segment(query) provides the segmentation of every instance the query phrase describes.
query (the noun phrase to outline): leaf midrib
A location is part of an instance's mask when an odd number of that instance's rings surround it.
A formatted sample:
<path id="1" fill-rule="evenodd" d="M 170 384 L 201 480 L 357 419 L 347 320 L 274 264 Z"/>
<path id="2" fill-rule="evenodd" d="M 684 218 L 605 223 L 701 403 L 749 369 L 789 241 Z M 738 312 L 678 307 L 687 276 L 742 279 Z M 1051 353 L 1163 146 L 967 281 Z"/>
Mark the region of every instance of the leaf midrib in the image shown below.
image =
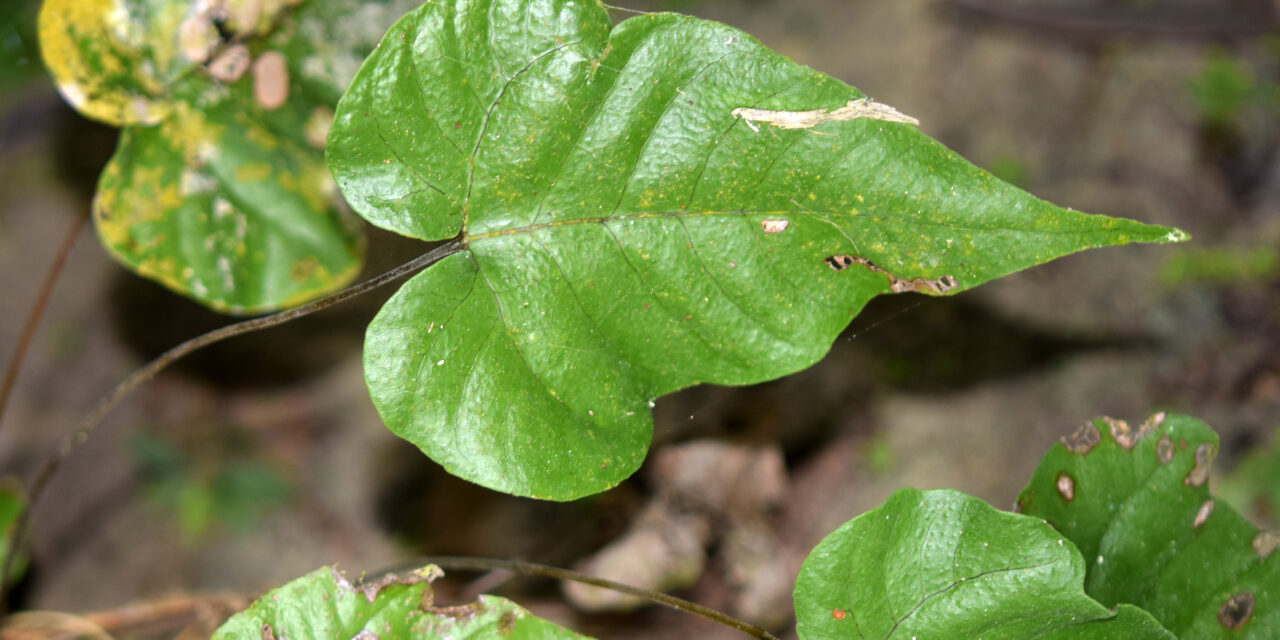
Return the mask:
<path id="1" fill-rule="evenodd" d="M 1036 235 L 1067 236 L 1090 235 L 1099 231 L 1052 230 L 995 226 L 964 225 L 930 221 L 914 217 L 870 215 L 840 211 L 810 209 L 798 210 L 765 210 L 733 209 L 729 210 L 684 211 L 645 211 L 633 213 L 578 218 L 510 227 L 473 235 L 464 233 L 460 239 L 461 244 L 468 246 L 475 243 L 500 237 L 521 234 L 531 234 L 545 229 L 584 224 L 601 224 L 610 222 L 662 218 L 682 219 L 700 217 L 766 216 L 791 218 L 802 215 L 829 216 L 855 218 L 859 217 L 875 222 L 892 222 L 923 227 L 938 228 L 979 233 L 993 232 L 1023 233 Z M 1111 229 L 1102 232 L 1124 232 Z M 1028 219 L 1029 224 L 1036 221 Z"/>

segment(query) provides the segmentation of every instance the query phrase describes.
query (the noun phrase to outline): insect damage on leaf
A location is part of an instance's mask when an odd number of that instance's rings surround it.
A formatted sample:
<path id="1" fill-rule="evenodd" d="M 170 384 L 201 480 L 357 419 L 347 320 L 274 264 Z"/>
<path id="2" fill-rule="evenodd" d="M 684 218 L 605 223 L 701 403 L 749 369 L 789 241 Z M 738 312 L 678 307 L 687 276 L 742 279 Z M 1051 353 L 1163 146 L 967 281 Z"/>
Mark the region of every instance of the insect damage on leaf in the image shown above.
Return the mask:
<path id="1" fill-rule="evenodd" d="M 1123 449 L 1127 451 L 1131 449 L 1136 439 L 1129 424 L 1125 421 L 1107 417 L 1101 418 L 1107 423 L 1113 440 Z"/>
<path id="2" fill-rule="evenodd" d="M 1216 453 L 1213 446 L 1207 443 L 1198 446 L 1195 452 L 1195 463 L 1193 467 L 1186 476 L 1184 482 L 1187 486 L 1198 487 L 1202 485 L 1209 477 L 1211 464 Z"/>
<path id="3" fill-rule="evenodd" d="M 936 279 L 920 278 L 899 278 L 865 258 L 843 254 L 829 256 L 822 261 L 834 271 L 841 272 L 853 264 L 859 264 L 874 272 L 883 274 L 889 279 L 891 292 L 896 293 L 915 292 L 933 295 L 945 294 L 959 286 L 957 281 L 952 275 L 944 275 Z"/>
<path id="4" fill-rule="evenodd" d="M 255 100 L 264 108 L 270 110 L 275 109 L 283 105 L 288 96 L 289 86 L 289 77 L 286 59 L 279 51 L 267 51 L 262 53 L 252 65 L 253 75 L 253 85 Z"/>
<path id="5" fill-rule="evenodd" d="M 762 231 L 766 234 L 775 234 L 780 233 L 786 229 L 789 224 L 789 220 L 783 219 L 765 219 L 761 221 Z"/>
<path id="6" fill-rule="evenodd" d="M 832 269 L 838 272 L 842 271 L 854 263 L 857 258 L 847 255 L 832 255 L 824 259 L 824 263 L 828 265 Z"/>
<path id="7" fill-rule="evenodd" d="M 1192 528 L 1198 528 L 1206 522 L 1213 510 L 1214 504 L 1214 500 L 1207 500 L 1200 507 L 1193 521 Z"/>
<path id="8" fill-rule="evenodd" d="M 1075 490 L 1074 480 L 1070 475 L 1065 472 L 1061 472 L 1056 481 L 1056 485 L 1059 495 L 1066 501 L 1070 501 L 1074 498 Z"/>
<path id="9" fill-rule="evenodd" d="M 1100 442 L 1101 438 L 1098 431 L 1089 423 L 1085 423 L 1077 428 L 1070 436 L 1063 436 L 1060 440 L 1067 450 L 1078 455 L 1085 455 L 1095 446 Z"/>
<path id="10" fill-rule="evenodd" d="M 411 585 L 425 582 L 429 584 L 442 577 L 444 573 L 440 568 L 434 565 L 429 566 L 412 571 L 408 575 L 402 576 L 391 573 L 386 574 L 376 581 L 360 583 L 358 587 L 351 582 L 334 566 L 330 567 L 331 576 L 340 593 L 352 591 L 362 594 L 366 601 L 371 604 L 375 602 L 380 592 L 387 587 L 395 584 L 406 585 Z"/>
<path id="11" fill-rule="evenodd" d="M 1219 624 L 1228 629 L 1238 629 L 1246 623 L 1251 615 L 1254 605 L 1254 596 L 1250 593 L 1246 592 L 1232 596 L 1222 605 L 1218 613 Z"/>
<path id="12" fill-rule="evenodd" d="M 220 81 L 228 83 L 236 82 L 249 69 L 251 62 L 251 55 L 248 47 L 243 44 L 237 43 L 227 48 L 209 63 L 207 71 L 209 75 Z"/>
<path id="13" fill-rule="evenodd" d="M 1251 545 L 1260 558 L 1267 558 L 1280 544 L 1280 537 L 1274 533 L 1266 531 L 1260 531 L 1253 539 Z"/>
<path id="14" fill-rule="evenodd" d="M 887 105 L 875 102 L 867 98 L 860 98 L 849 101 L 842 107 L 833 110 L 825 109 L 818 109 L 803 111 L 779 111 L 744 107 L 734 109 L 730 115 L 743 119 L 749 128 L 758 132 L 757 122 L 767 123 L 783 129 L 807 129 L 829 121 L 841 121 L 863 118 L 916 125 L 920 122 L 915 118 L 906 115 Z"/>

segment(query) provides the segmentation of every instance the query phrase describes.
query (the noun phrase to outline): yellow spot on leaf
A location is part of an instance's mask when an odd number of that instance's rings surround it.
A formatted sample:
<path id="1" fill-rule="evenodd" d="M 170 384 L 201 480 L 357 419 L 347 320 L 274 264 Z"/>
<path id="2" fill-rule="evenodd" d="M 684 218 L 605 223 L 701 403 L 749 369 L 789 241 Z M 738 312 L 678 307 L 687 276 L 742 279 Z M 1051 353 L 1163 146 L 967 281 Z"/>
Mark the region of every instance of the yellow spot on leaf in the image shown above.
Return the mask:
<path id="1" fill-rule="evenodd" d="M 235 180 L 239 182 L 250 182 L 268 179 L 271 177 L 272 170 L 271 166 L 265 163 L 258 163 L 254 164 L 248 164 L 237 167 L 234 173 Z"/>

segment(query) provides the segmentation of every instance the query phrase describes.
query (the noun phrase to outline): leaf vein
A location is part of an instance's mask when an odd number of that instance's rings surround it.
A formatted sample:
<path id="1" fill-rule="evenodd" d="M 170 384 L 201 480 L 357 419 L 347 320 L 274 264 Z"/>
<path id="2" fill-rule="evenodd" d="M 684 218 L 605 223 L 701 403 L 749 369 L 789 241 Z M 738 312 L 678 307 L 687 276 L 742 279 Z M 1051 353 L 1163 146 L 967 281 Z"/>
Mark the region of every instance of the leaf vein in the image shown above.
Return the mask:
<path id="1" fill-rule="evenodd" d="M 417 58 L 410 49 L 410 55 L 406 56 L 409 60 L 413 81 L 417 87 L 417 96 L 423 111 L 435 127 L 441 138 L 445 140 L 461 158 L 466 159 L 465 153 L 462 150 L 452 138 L 448 137 L 436 118 L 432 116 L 432 112 L 427 102 L 425 95 L 426 88 L 422 80 L 424 76 L 420 71 Z"/>
<path id="2" fill-rule="evenodd" d="M 738 300 L 710 271 L 706 266 L 708 261 L 702 257 L 692 236 L 684 222 L 684 218 L 677 218 L 689 243 L 690 251 L 694 254 L 695 262 L 707 278 L 740 313 L 743 317 L 755 323 L 776 340 L 794 349 L 798 346 L 795 342 L 786 338 L 784 334 L 777 331 L 769 324 L 750 314 L 747 310 Z"/>
<path id="3" fill-rule="evenodd" d="M 653 134 L 676 101 L 682 89 L 690 87 L 701 78 L 706 71 L 735 53 L 733 52 L 725 52 L 716 59 L 705 64 L 700 68 L 685 82 L 678 86 L 668 99 L 662 111 L 648 128 L 644 141 L 635 156 L 628 174 L 619 193 L 618 200 L 608 217 L 612 217 L 620 207 L 626 196 L 627 192 L 635 177 L 645 153 L 653 139 Z"/>
<path id="4" fill-rule="evenodd" d="M 464 210 L 468 211 L 475 179 L 475 162 L 478 157 L 494 113 L 507 91 L 519 76 L 530 70 L 533 66 L 543 59 L 555 53 L 580 42 L 576 40 L 562 43 L 538 54 L 504 82 L 497 95 L 490 104 L 486 112 L 478 132 L 472 154 L 472 165 L 468 173 L 468 183 L 464 206 Z"/>

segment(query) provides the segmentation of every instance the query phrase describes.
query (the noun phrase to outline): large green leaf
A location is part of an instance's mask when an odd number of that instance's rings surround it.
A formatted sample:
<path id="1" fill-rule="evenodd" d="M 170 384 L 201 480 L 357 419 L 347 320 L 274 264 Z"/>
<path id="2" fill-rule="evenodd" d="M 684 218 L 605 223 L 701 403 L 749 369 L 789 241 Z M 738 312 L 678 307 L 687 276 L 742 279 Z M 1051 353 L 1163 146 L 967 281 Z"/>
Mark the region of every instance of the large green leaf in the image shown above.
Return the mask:
<path id="1" fill-rule="evenodd" d="M 870 297 L 893 290 L 949 294 L 1086 247 L 1184 238 L 1175 230 L 1065 211 L 1000 182 L 924 136 L 901 114 L 866 100 L 853 88 L 775 54 L 744 33 L 723 25 L 672 14 L 641 15 L 612 27 L 600 3 L 574 0 L 442 0 L 429 2 L 396 23 L 360 70 L 339 106 L 326 154 L 342 191 L 357 211 L 376 225 L 428 241 L 458 235 L 463 249 L 413 278 L 384 306 L 367 333 L 365 363 L 371 395 L 386 424 L 457 475 L 505 492 L 565 500 L 606 489 L 634 472 L 652 435 L 650 408 L 657 396 L 701 382 L 749 384 L 795 372 L 816 362 Z"/>
<path id="2" fill-rule="evenodd" d="M 1258 531 L 1227 504 L 1213 498 L 1207 489 L 1210 466 L 1217 449 L 1217 436 L 1204 423 L 1185 416 L 1157 414 L 1136 429 L 1119 420 L 1100 418 L 1084 426 L 1045 455 L 1018 501 L 1021 512 L 1046 519 L 1080 548 L 1088 562 L 1087 592 L 1104 604 L 1132 603 L 1145 609 L 1183 640 L 1206 638 L 1280 638 L 1280 555 L 1273 553 L 1280 539 L 1272 533 Z"/>
<path id="3" fill-rule="evenodd" d="M 354 585 L 333 567 L 324 567 L 263 595 L 247 610 L 231 618 L 214 633 L 213 640 L 371 640 L 376 638 L 410 640 L 479 640 L 501 638 L 505 640 L 579 640 L 585 637 L 537 617 L 510 601 L 499 597 L 483 595 L 468 606 L 434 607 L 430 582 L 443 574 L 435 566 L 429 566 L 402 578 L 391 576 L 377 583 Z"/>
<path id="4" fill-rule="evenodd" d="M 230 0 L 218 4 L 185 0 L 46 0 L 40 15 L 40 36 L 46 63 L 65 98 L 87 115 L 124 128 L 118 148 L 100 179 L 93 209 L 102 243 L 116 258 L 139 273 L 219 310 L 246 313 L 293 305 L 341 287 L 357 274 L 364 241 L 354 219 L 336 208 L 335 192 L 321 152 L 336 98 L 393 15 L 386 6 L 355 0 L 318 0 L 296 7 L 298 0 Z"/>
<path id="5" fill-rule="evenodd" d="M 1174 637 L 1140 609 L 1125 604 L 1112 611 L 1083 592 L 1084 563 L 1077 549 L 1040 519 L 996 510 L 981 500 L 951 490 L 920 491 L 906 488 L 893 494 L 883 505 L 844 524 L 815 547 L 802 566 L 795 588 L 797 631 L 801 638 L 927 638 L 934 640 L 981 638 L 986 640 L 1038 638 L 1131 640 Z"/>

